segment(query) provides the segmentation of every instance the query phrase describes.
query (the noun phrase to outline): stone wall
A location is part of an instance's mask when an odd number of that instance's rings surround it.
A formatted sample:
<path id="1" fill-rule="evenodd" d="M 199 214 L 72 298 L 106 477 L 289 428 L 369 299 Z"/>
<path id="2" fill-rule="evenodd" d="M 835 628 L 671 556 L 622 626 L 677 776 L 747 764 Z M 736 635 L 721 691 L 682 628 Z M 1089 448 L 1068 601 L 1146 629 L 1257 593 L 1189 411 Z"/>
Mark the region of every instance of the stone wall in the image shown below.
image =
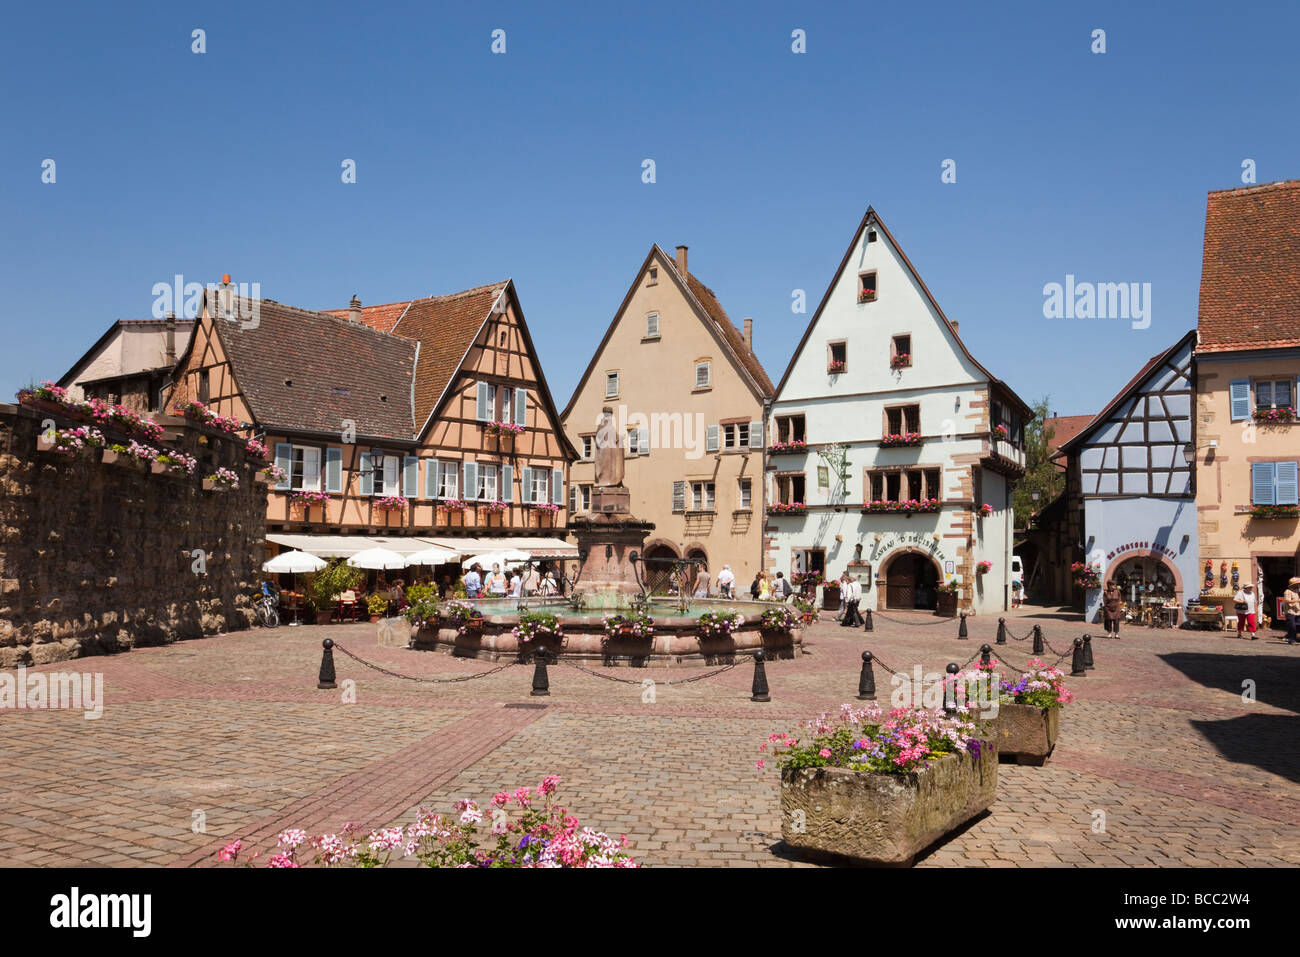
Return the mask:
<path id="1" fill-rule="evenodd" d="M 110 465 L 99 448 L 70 454 L 42 448 L 39 439 L 47 419 L 60 429 L 85 424 L 55 410 L 0 404 L 0 668 L 37 664 L 196 637 L 249 626 L 254 616 L 252 602 L 265 558 L 264 523 L 266 493 L 243 449 L 243 440 L 177 417 L 155 417 L 168 431 L 161 444 L 194 455 L 199 463 L 193 474 L 154 474 L 147 465 L 126 460 Z M 239 475 L 239 489 L 205 491 L 203 479 L 221 465 Z M 129 437 L 100 425 L 108 443 L 128 444 Z"/>

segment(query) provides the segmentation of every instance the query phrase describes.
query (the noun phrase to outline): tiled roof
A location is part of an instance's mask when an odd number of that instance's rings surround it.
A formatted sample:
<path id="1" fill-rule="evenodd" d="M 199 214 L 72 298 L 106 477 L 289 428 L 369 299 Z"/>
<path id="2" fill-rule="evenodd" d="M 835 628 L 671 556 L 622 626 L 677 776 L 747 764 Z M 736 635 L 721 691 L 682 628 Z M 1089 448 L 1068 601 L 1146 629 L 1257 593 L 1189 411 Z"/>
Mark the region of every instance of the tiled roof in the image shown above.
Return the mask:
<path id="1" fill-rule="evenodd" d="M 417 429 L 422 427 L 458 369 L 488 315 L 489 311 L 509 281 L 502 281 L 452 294 L 412 301 L 394 332 L 398 336 L 416 340 L 420 343 L 414 400 Z"/>
<path id="2" fill-rule="evenodd" d="M 353 420 L 357 435 L 411 440 L 416 432 L 410 397 L 416 350 L 416 343 L 327 313 L 309 311 L 263 299 L 258 301 L 257 323 L 216 318 L 213 322 L 254 420 L 260 427 L 340 433 L 345 429 L 344 420 Z M 237 315 L 250 315 L 248 300 L 240 302 Z"/>
<path id="3" fill-rule="evenodd" d="M 715 322 L 737 359 L 746 369 L 754 379 L 764 398 L 771 398 L 774 394 L 775 390 L 762 365 L 757 358 L 745 345 L 743 333 L 734 326 L 711 289 L 705 285 L 693 274 L 688 271 L 687 280 L 690 289 L 705 311 Z M 676 261 L 669 259 L 670 264 L 676 269 Z"/>
<path id="4" fill-rule="evenodd" d="M 1063 445 L 1085 428 L 1094 418 L 1090 415 L 1080 415 L 1076 416 L 1052 416 L 1045 419 L 1043 423 L 1044 429 L 1051 429 L 1053 433 L 1049 443 L 1048 457 L 1054 453 Z"/>
<path id="5" fill-rule="evenodd" d="M 1300 179 L 1277 183 L 1208 193 L 1198 325 L 1199 337 L 1198 353 L 1300 345 Z"/>
<path id="6" fill-rule="evenodd" d="M 401 316 L 410 304 L 411 300 L 399 302 L 367 306 L 363 306 L 361 310 L 361 321 L 372 328 L 382 332 L 391 332 Z M 321 311 L 328 314 L 348 319 L 350 314 L 350 309 L 331 309 Z"/>

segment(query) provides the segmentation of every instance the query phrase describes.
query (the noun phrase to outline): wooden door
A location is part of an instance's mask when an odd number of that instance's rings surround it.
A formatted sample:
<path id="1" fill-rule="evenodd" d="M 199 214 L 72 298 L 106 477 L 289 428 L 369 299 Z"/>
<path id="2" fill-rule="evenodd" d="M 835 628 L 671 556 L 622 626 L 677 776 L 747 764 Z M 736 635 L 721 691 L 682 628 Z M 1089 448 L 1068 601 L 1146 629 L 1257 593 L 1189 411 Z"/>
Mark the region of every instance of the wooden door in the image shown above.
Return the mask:
<path id="1" fill-rule="evenodd" d="M 886 578 L 886 604 L 889 609 L 913 609 L 915 601 L 916 572 L 914 559 L 905 556 L 896 559 L 891 563 Z"/>

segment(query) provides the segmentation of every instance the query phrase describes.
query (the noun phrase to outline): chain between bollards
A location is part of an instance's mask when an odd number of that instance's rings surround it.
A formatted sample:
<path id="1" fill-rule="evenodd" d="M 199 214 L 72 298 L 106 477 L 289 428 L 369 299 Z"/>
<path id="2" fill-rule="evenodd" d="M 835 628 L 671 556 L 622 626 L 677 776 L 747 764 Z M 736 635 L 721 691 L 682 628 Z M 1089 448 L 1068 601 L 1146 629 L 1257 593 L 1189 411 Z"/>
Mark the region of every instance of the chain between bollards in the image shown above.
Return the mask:
<path id="1" fill-rule="evenodd" d="M 967 614 L 963 612 L 960 615 L 960 622 L 958 636 L 959 639 L 964 639 L 968 638 Z"/>
<path id="2" fill-rule="evenodd" d="M 326 637 L 322 643 L 323 650 L 318 680 L 318 689 L 333 689 L 337 688 L 333 651 L 334 641 Z"/>
<path id="3" fill-rule="evenodd" d="M 544 648 L 539 648 L 533 654 L 535 667 L 530 696 L 549 696 L 549 677 L 547 669 L 548 650 Z"/>
<path id="4" fill-rule="evenodd" d="M 752 686 L 751 701 L 758 702 L 771 702 L 765 670 L 764 654 L 761 648 L 754 651 L 754 669 Z"/>
<path id="5" fill-rule="evenodd" d="M 1001 645 L 1006 644 L 1007 640 L 1007 632 L 1005 618 L 999 618 L 999 623 L 995 643 Z"/>
<path id="6" fill-rule="evenodd" d="M 1082 638 L 1075 638 L 1073 645 L 1073 652 L 1071 677 L 1086 677 L 1086 665 L 1084 659 L 1084 642 Z"/>
<path id="7" fill-rule="evenodd" d="M 873 668 L 873 657 L 871 651 L 863 651 L 862 656 L 862 663 L 857 700 L 874 700 L 876 696 L 876 689 Z"/>
<path id="8" fill-rule="evenodd" d="M 1090 634 L 1083 635 L 1084 662 L 1085 670 L 1094 670 L 1094 665 L 1091 642 L 1091 638 Z"/>

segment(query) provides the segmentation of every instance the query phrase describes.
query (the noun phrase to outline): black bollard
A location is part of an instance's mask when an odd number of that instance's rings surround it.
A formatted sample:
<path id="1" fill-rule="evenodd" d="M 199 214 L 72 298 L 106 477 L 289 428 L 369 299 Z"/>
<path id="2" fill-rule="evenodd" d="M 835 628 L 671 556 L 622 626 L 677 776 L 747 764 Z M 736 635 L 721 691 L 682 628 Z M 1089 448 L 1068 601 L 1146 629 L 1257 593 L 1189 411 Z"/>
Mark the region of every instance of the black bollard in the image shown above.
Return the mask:
<path id="1" fill-rule="evenodd" d="M 1043 654 L 1045 651 L 1044 637 L 1040 626 L 1036 624 L 1033 628 L 1033 640 L 1032 653 L 1036 655 Z"/>
<path id="2" fill-rule="evenodd" d="M 956 676 L 960 670 L 956 663 L 948 663 L 946 670 L 948 677 L 945 681 L 944 694 L 944 712 L 950 716 L 955 714 L 957 710 L 956 691 Z"/>
<path id="3" fill-rule="evenodd" d="M 871 652 L 865 650 L 862 655 L 862 663 L 857 700 L 874 700 L 876 696 L 876 691 L 873 667 L 873 657 Z"/>
<path id="4" fill-rule="evenodd" d="M 872 614 L 872 610 L 869 608 L 865 610 L 865 620 L 864 631 L 869 632 L 873 631 L 874 629 Z"/>
<path id="5" fill-rule="evenodd" d="M 1095 670 L 1094 666 L 1090 634 L 1083 635 L 1084 659 L 1085 670 Z"/>
<path id="6" fill-rule="evenodd" d="M 751 701 L 758 702 L 770 702 L 770 698 L 764 663 L 764 655 L 762 649 L 757 649 L 754 654 L 754 669 L 752 687 Z"/>
<path id="7" fill-rule="evenodd" d="M 547 660 L 550 653 L 544 648 L 540 648 L 533 654 L 535 666 L 532 685 L 531 696 L 549 696 L 549 678 L 547 668 Z"/>
<path id="8" fill-rule="evenodd" d="M 1006 644 L 1007 640 L 1007 633 L 1005 621 L 1005 618 L 999 618 L 999 624 L 995 643 L 1001 645 Z"/>
<path id="9" fill-rule="evenodd" d="M 323 652 L 319 672 L 318 689 L 336 689 L 336 676 L 332 649 L 334 644 L 332 639 L 327 638 L 322 641 Z"/>
<path id="10" fill-rule="evenodd" d="M 960 623 L 959 627 L 958 638 L 963 639 L 968 638 L 967 619 L 967 613 L 961 613 L 960 618 Z"/>
<path id="11" fill-rule="evenodd" d="M 981 646 L 981 652 L 980 663 L 983 670 L 989 670 L 991 667 L 991 653 L 992 649 L 990 645 L 985 644 Z"/>
<path id="12" fill-rule="evenodd" d="M 1083 641 L 1082 637 L 1074 639 L 1071 677 L 1086 677 L 1086 666 L 1084 662 Z"/>

